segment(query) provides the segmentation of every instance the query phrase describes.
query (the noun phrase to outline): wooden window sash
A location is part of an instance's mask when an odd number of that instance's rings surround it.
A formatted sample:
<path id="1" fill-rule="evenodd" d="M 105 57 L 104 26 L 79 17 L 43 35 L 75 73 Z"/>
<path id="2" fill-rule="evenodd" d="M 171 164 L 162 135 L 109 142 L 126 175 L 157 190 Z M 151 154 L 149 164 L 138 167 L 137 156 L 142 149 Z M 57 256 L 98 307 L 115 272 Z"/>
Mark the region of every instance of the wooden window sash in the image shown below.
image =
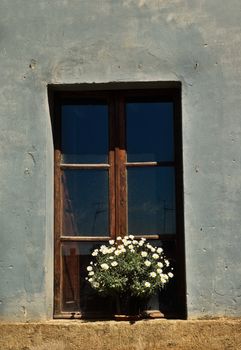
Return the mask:
<path id="1" fill-rule="evenodd" d="M 61 242 L 94 242 L 98 241 L 100 242 L 109 241 L 111 237 L 107 236 L 103 236 L 103 237 L 98 236 L 92 237 L 94 236 L 61 236 L 60 239 Z M 164 234 L 158 234 L 138 235 L 134 235 L 135 239 L 138 240 L 142 238 L 153 240 L 161 240 L 167 241 L 172 240 L 176 240 L 176 234 L 168 233 Z"/>
<path id="2" fill-rule="evenodd" d="M 125 163 L 126 167 L 151 167 L 155 166 L 164 167 L 175 167 L 175 164 L 177 164 L 173 161 L 168 161 L 152 162 L 144 161 L 142 162 L 127 162 Z"/>
<path id="3" fill-rule="evenodd" d="M 62 292 L 63 280 L 61 274 L 62 269 L 61 246 L 62 242 L 77 242 L 106 241 L 119 235 L 127 235 L 127 167 L 138 167 L 169 166 L 175 168 L 176 194 L 176 226 L 177 230 L 175 234 L 164 234 L 142 235 L 134 236 L 138 239 L 142 238 L 165 241 L 176 241 L 177 245 L 177 250 L 180 254 L 182 262 L 185 259 L 183 246 L 184 246 L 183 236 L 180 232 L 180 222 L 183 223 L 182 204 L 182 187 L 180 183 L 182 176 L 178 166 L 182 160 L 180 131 L 177 130 L 180 125 L 180 99 L 174 92 L 171 100 L 168 92 L 166 96 L 158 97 L 157 90 L 154 94 L 160 102 L 164 101 L 173 102 L 174 108 L 174 143 L 175 156 L 174 161 L 162 162 L 127 162 L 125 123 L 125 105 L 127 97 L 139 97 L 141 102 L 144 95 L 147 100 L 147 94 L 153 102 L 153 91 L 148 92 L 138 91 L 135 93 L 127 91 L 121 92 L 106 92 L 99 94 L 97 91 L 96 96 L 91 92 L 86 92 L 86 98 L 94 98 L 100 96 L 100 100 L 104 98 L 108 99 L 109 113 L 109 164 L 71 164 L 61 163 L 60 138 L 61 127 L 60 118 L 60 105 L 66 102 L 62 100 L 56 104 L 55 111 L 56 118 L 54 128 L 55 140 L 55 266 L 54 285 L 55 289 L 54 298 L 54 311 L 55 317 L 73 316 L 72 312 L 62 311 Z M 97 237 L 89 236 L 66 236 L 62 235 L 62 226 L 60 218 L 60 214 L 62 206 L 60 173 L 65 169 L 108 169 L 109 173 L 109 216 L 110 236 Z M 185 286 L 181 289 L 182 299 L 185 299 Z M 74 312 L 78 318 L 82 316 L 79 312 Z M 185 276 L 185 269 L 182 269 L 181 276 Z M 78 94 L 76 98 L 76 102 L 81 101 Z M 69 96 L 65 97 L 69 100 Z"/>
<path id="4" fill-rule="evenodd" d="M 62 163 L 59 165 L 61 170 L 62 168 L 63 170 L 68 169 L 77 169 L 75 170 L 82 169 L 108 169 L 112 166 L 109 164 L 74 164 Z"/>
<path id="5" fill-rule="evenodd" d="M 116 180 L 116 236 L 125 236 L 127 233 L 127 200 L 126 165 L 125 167 L 126 159 L 126 154 L 125 131 L 125 125 L 124 110 L 125 108 L 124 103 L 124 99 L 121 95 L 117 94 L 115 99 L 116 107 L 116 130 L 117 134 L 116 137 L 115 158 Z"/>

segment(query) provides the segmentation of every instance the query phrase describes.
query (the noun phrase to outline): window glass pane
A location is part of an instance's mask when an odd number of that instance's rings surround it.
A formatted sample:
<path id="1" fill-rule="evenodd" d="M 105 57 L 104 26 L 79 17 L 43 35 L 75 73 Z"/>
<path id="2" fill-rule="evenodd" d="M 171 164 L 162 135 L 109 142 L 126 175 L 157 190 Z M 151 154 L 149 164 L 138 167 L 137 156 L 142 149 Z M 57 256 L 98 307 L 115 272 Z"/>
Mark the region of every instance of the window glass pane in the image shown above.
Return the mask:
<path id="1" fill-rule="evenodd" d="M 62 133 L 61 138 L 63 163 L 108 163 L 108 106 L 103 104 L 90 104 L 68 105 L 62 105 Z"/>
<path id="2" fill-rule="evenodd" d="M 174 159 L 173 122 L 173 103 L 169 102 L 137 102 L 139 103 L 130 102 L 126 104 L 127 145 L 127 157 L 129 162 L 146 161 L 173 161 Z"/>
<path id="3" fill-rule="evenodd" d="M 175 217 L 175 179 L 174 168 L 170 167 L 145 167 L 141 168 L 128 168 L 128 232 L 135 235 L 162 234 L 174 234 L 176 230 Z"/>
<path id="4" fill-rule="evenodd" d="M 90 317 L 98 314 L 102 316 L 109 315 L 113 313 L 111 300 L 108 298 L 101 297 L 91 288 L 89 283 L 85 279 L 87 275 L 86 267 L 89 265 L 90 261 L 95 259 L 91 256 L 92 250 L 107 242 L 90 242 L 86 243 L 68 242 L 62 243 L 62 257 L 63 279 L 63 298 L 62 302 L 63 306 L 63 311 L 75 312 L 79 310 L 84 317 Z"/>
<path id="5" fill-rule="evenodd" d="M 109 235 L 108 220 L 109 205 L 108 204 L 108 170 L 88 170 L 65 170 L 62 174 L 62 186 L 63 208 L 63 235 L 69 235 L 74 236 L 78 235 L 85 236 L 105 236 Z"/>

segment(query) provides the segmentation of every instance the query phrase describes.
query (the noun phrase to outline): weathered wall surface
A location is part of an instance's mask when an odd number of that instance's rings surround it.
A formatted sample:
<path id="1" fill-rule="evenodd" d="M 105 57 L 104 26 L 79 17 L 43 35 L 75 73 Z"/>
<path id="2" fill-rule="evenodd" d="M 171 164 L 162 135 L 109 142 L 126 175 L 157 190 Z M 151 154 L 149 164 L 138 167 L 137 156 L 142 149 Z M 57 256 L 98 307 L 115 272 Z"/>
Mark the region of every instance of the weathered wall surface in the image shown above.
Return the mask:
<path id="1" fill-rule="evenodd" d="M 47 83 L 66 84 L 119 81 L 182 81 L 184 185 L 188 317 L 198 317 L 212 315 L 241 316 L 241 266 L 240 262 L 241 190 L 241 124 L 240 120 L 241 100 L 241 26 L 240 22 L 241 4 L 239 0 L 222 1 L 216 0 L 120 0 L 0 0 L 0 64 L 1 74 L 0 97 L 0 196 L 1 200 L 0 213 L 1 242 L 0 251 L 0 314 L 2 319 L 17 320 L 45 319 L 52 317 L 53 281 L 53 147 L 47 95 Z"/>
<path id="2" fill-rule="evenodd" d="M 190 320 L 186 321 L 176 320 L 157 320 L 139 321 L 135 323 L 110 321 L 100 322 L 83 322 L 74 320 L 68 321 L 51 321 L 35 323 L 0 323 L 0 350 L 86 350 L 147 350 L 151 349 L 156 350 L 170 349 L 175 350 L 237 350 L 241 349 L 241 319 L 219 319 L 217 320 Z"/>

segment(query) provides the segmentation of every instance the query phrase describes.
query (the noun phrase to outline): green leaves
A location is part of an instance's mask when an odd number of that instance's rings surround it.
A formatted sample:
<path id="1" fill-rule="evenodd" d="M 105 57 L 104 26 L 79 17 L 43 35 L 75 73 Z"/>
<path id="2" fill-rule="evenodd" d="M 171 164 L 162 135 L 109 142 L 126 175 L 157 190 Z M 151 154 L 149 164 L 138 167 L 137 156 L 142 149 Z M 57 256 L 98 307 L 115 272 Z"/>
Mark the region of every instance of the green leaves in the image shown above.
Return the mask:
<path id="1" fill-rule="evenodd" d="M 169 262 L 165 257 L 162 248 L 155 248 L 144 239 L 138 241 L 134 239 L 133 235 L 123 237 L 118 237 L 115 243 L 112 239 L 108 245 L 101 246 L 100 249 L 95 249 L 92 255 L 96 260 L 91 262 L 90 266 L 87 267 L 88 277 L 85 278 L 90 282 L 91 286 L 101 294 L 113 296 L 116 295 L 126 294 L 140 298 L 144 298 L 154 294 L 157 289 L 163 288 L 166 283 L 173 277 L 172 269 Z"/>

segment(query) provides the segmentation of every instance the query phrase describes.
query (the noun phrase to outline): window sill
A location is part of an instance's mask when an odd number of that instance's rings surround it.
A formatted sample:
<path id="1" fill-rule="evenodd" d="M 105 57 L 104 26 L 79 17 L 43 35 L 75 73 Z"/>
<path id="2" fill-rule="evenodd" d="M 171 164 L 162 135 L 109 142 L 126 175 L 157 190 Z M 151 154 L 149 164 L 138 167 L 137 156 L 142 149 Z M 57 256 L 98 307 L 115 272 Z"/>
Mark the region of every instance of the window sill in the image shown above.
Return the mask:
<path id="1" fill-rule="evenodd" d="M 223 349 L 227 347 L 230 349 L 238 349 L 241 343 L 241 318 L 234 319 L 224 318 L 209 320 L 169 320 L 165 319 L 147 320 L 141 320 L 133 323 L 129 322 L 107 321 L 65 320 L 52 320 L 43 322 L 15 323 L 10 323 L 4 322 L 0 323 L 0 348 L 5 350 L 16 349 L 22 350 L 28 348 L 32 349 L 36 347 L 45 350 L 67 349 L 70 350 L 81 349 L 116 350 L 156 349 L 154 350 L 170 348 L 182 350 L 219 349 Z"/>

